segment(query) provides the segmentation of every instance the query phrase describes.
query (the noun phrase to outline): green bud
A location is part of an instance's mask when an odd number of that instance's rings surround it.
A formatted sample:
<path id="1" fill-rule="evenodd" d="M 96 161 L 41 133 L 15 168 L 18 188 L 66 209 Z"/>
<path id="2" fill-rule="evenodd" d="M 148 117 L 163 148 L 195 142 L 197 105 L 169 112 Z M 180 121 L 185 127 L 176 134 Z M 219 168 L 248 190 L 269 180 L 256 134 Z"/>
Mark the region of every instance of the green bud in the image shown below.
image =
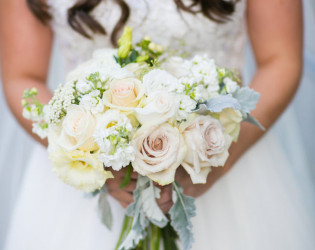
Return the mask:
<path id="1" fill-rule="evenodd" d="M 142 39 L 146 41 L 151 41 L 151 40 L 150 36 L 146 36 Z"/>
<path id="2" fill-rule="evenodd" d="M 147 55 L 141 55 L 143 56 L 139 56 L 136 58 L 136 62 L 141 63 L 139 62 L 144 62 L 149 59 L 149 56 Z"/>
<path id="3" fill-rule="evenodd" d="M 21 103 L 24 108 L 26 105 L 28 105 L 28 102 L 24 99 L 22 99 Z"/>
<path id="4" fill-rule="evenodd" d="M 125 138 L 120 138 L 120 143 L 124 144 L 128 142 L 127 141 Z"/>
<path id="5" fill-rule="evenodd" d="M 156 47 L 156 51 L 159 53 L 162 53 L 163 51 L 163 47 L 161 45 L 157 45 Z"/>
<path id="6" fill-rule="evenodd" d="M 32 95 L 37 95 L 38 93 L 37 89 L 36 88 L 32 88 L 30 92 L 31 92 Z"/>
<path id="7" fill-rule="evenodd" d="M 119 48 L 118 49 L 118 57 L 123 59 L 127 57 L 132 48 L 132 28 L 128 26 L 126 26 L 123 33 L 122 37 L 118 40 L 118 44 Z"/>
<path id="8" fill-rule="evenodd" d="M 157 45 L 155 43 L 151 42 L 148 47 L 152 52 L 155 52 L 157 48 Z"/>

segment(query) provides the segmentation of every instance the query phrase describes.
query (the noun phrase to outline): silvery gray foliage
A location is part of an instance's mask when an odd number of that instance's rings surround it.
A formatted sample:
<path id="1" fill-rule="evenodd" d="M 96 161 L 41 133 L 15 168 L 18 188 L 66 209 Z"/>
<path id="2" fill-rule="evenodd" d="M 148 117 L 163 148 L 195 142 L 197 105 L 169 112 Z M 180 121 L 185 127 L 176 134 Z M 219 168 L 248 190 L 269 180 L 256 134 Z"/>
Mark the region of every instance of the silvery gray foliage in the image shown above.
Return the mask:
<path id="1" fill-rule="evenodd" d="M 260 129 L 265 130 L 265 129 L 259 122 L 259 121 L 249 114 L 250 112 L 256 108 L 256 104 L 257 104 L 261 94 L 247 87 L 242 87 L 244 88 L 237 88 L 233 95 L 234 98 L 237 99 L 241 106 L 240 112 L 241 111 L 243 116 L 243 120 L 248 122 L 259 127 Z"/>
<path id="2" fill-rule="evenodd" d="M 257 119 L 252 116 L 248 114 L 244 119 L 244 121 L 246 121 L 250 123 L 259 127 L 260 129 L 265 130 L 265 129 L 260 123 Z"/>
<path id="3" fill-rule="evenodd" d="M 169 212 L 171 219 L 171 224 L 172 226 L 178 234 L 182 243 L 183 249 L 187 250 L 191 249 L 194 239 L 192 229 L 193 225 L 190 219 L 196 215 L 196 208 L 194 202 L 195 198 L 187 196 L 183 194 L 182 190 L 178 184 L 175 181 L 173 184 L 173 195 L 172 197 L 174 204 Z"/>
<path id="4" fill-rule="evenodd" d="M 125 250 L 134 249 L 140 241 L 140 240 L 144 239 L 146 235 L 146 230 L 144 230 L 148 227 L 149 223 L 145 216 L 141 211 L 140 204 L 136 203 L 134 207 L 134 216 L 131 229 L 127 236 L 124 240 L 119 247 L 119 250 Z"/>
<path id="5" fill-rule="evenodd" d="M 237 99 L 236 99 L 230 94 L 226 95 L 223 95 L 216 97 L 211 98 L 204 103 L 199 104 L 198 107 L 195 111 L 196 112 L 197 110 L 197 113 L 202 114 L 206 113 L 207 111 L 216 112 L 221 112 L 223 109 L 228 108 L 232 108 L 238 110 L 242 109 L 241 108 L 241 106 Z"/>
<path id="6" fill-rule="evenodd" d="M 102 223 L 110 230 L 112 229 L 113 222 L 113 218 L 111 210 L 110 204 L 107 198 L 107 191 L 105 187 L 105 186 L 100 190 L 99 195 L 99 199 L 98 203 L 99 211 L 101 218 Z"/>
<path id="7" fill-rule="evenodd" d="M 131 230 L 125 239 L 120 246 L 121 250 L 134 248 L 146 235 L 146 230 L 145 230 L 148 226 L 150 221 L 154 224 L 160 227 L 164 227 L 168 222 L 168 220 L 161 210 L 157 204 L 156 199 L 160 198 L 160 190 L 154 186 L 152 180 L 146 177 L 139 175 L 138 177 L 136 190 L 134 192 L 134 202 L 128 206 L 126 212 L 128 216 L 134 217 L 132 225 Z"/>
<path id="8" fill-rule="evenodd" d="M 233 92 L 233 97 L 237 100 L 241 107 L 240 110 L 242 113 L 244 117 L 245 114 L 249 114 L 252 109 L 253 111 L 256 107 L 256 105 L 260 97 L 260 94 L 252 89 L 251 89 L 247 87 L 243 87 L 241 88 L 237 88 L 236 91 Z"/>

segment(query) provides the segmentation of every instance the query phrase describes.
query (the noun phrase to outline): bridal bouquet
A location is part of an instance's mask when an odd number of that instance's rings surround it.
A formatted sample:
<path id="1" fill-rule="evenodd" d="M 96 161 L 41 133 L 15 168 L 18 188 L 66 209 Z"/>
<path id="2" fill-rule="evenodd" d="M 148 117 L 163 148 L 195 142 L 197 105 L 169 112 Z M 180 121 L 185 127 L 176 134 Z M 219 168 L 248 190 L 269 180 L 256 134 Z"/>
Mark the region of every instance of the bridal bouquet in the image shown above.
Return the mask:
<path id="1" fill-rule="evenodd" d="M 260 125 L 249 113 L 254 109 L 259 98 L 259 94 L 248 88 L 239 86 L 239 79 L 232 71 L 217 66 L 214 60 L 205 55 L 196 55 L 189 59 L 172 56 L 146 37 L 134 46 L 132 42 L 132 28 L 126 27 L 123 36 L 119 39 L 119 49 L 104 49 L 95 51 L 91 60 L 82 64 L 69 74 L 65 83 L 59 86 L 48 105 L 43 105 L 37 100 L 37 89 L 26 89 L 22 102 L 24 117 L 33 121 L 33 132 L 43 138 L 48 137 L 49 145 L 48 150 L 55 174 L 67 184 L 87 192 L 99 193 L 100 197 L 99 203 L 102 213 L 102 220 L 110 229 L 112 220 L 109 204 L 106 198 L 105 180 L 113 177 L 112 172 L 126 168 L 125 175 L 120 187 L 128 185 L 132 171 L 138 173 L 137 187 L 134 193 L 134 201 L 127 209 L 122 231 L 116 249 L 159 249 L 161 243 L 165 249 L 177 249 L 176 240 L 178 236 L 185 250 L 190 249 L 193 241 L 191 218 L 195 215 L 194 199 L 183 194 L 181 187 L 174 179 L 177 169 L 181 166 L 187 171 L 193 183 L 206 183 L 207 177 L 212 167 L 224 166 L 229 154 L 228 150 L 232 142 L 237 140 L 240 129 L 240 123 L 245 120 Z M 173 206 L 167 215 L 163 214 L 156 201 L 161 195 L 157 184 L 161 186 L 171 184 L 173 188 Z"/>

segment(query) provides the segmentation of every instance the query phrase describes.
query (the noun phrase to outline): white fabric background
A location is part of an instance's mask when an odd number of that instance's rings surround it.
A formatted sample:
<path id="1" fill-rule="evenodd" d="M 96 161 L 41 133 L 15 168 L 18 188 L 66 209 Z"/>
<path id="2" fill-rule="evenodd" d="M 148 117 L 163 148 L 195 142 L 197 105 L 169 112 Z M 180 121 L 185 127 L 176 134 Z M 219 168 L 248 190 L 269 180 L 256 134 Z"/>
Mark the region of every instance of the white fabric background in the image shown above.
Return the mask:
<path id="1" fill-rule="evenodd" d="M 30 136 L 24 132 L 11 113 L 5 101 L 1 81 L 1 73 L 0 76 L 0 82 L 1 86 L 0 91 L 0 112 L 1 116 L 0 129 L 0 249 L 2 249 L 8 225 L 10 220 L 11 212 L 14 206 L 16 198 L 19 193 L 19 184 L 23 178 L 24 168 L 27 163 L 29 158 L 29 154 L 36 142 L 34 142 Z M 51 60 L 51 68 L 48 80 L 48 85 L 52 87 L 57 84 L 62 82 L 63 68 L 58 50 L 54 47 Z"/>
<path id="2" fill-rule="evenodd" d="M 314 96 L 315 90 L 315 12 L 315 2 L 312 0 L 304 0 L 305 20 L 305 44 L 304 71 L 301 86 L 292 104 L 272 130 L 281 138 L 284 147 L 290 160 L 296 162 L 297 170 L 301 157 L 306 158 L 310 164 L 310 174 L 314 174 L 315 170 L 315 158 L 314 133 L 315 115 L 314 111 L 315 105 L 315 100 Z M 2 244 L 6 235 L 6 230 L 10 219 L 10 215 L 19 191 L 19 184 L 23 176 L 25 163 L 28 159 L 28 155 L 34 144 L 31 139 L 19 126 L 10 113 L 4 99 L 2 88 L 0 90 L 0 112 L 1 116 L 0 129 L 0 249 L 2 249 Z M 50 86 L 62 81 L 63 69 L 57 50 L 54 49 L 49 80 Z M 286 142 L 286 134 L 290 132 L 291 125 L 300 127 L 301 138 L 297 135 L 296 145 L 288 145 Z M 299 146 L 300 142 L 306 145 L 306 150 L 305 155 L 294 155 L 294 148 Z M 248 65 L 253 65 L 250 50 L 247 50 L 247 56 Z M 248 69 L 245 75 L 249 76 L 254 71 L 254 67 L 244 67 Z M 315 185 L 315 176 L 312 183 L 304 183 L 302 178 L 301 185 Z"/>

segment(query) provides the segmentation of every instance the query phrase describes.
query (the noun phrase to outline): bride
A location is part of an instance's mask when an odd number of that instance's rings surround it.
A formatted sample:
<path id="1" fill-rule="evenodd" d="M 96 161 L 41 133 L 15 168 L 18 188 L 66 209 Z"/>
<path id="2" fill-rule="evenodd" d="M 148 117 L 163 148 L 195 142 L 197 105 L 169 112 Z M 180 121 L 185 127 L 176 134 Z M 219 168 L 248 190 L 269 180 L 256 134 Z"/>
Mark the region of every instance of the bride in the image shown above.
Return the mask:
<path id="1" fill-rule="evenodd" d="M 247 34 L 251 41 L 257 65 L 257 71 L 250 86 L 262 94 L 254 114 L 268 130 L 287 106 L 297 89 L 301 74 L 302 48 L 302 23 L 301 2 L 297 0 L 242 0 L 234 1 L 212 0 L 78 0 L 46 0 L 11 1 L 0 0 L 0 35 L 1 65 L 5 95 L 12 112 L 27 131 L 31 133 L 31 123 L 23 119 L 20 99 L 25 88 L 35 87 L 39 90 L 41 102 L 48 102 L 52 95 L 45 84 L 47 75 L 53 36 L 57 38 L 63 56 L 67 72 L 89 58 L 95 49 L 114 46 L 124 24 L 134 27 L 135 41 L 149 34 L 155 42 L 164 45 L 185 42 L 185 49 L 193 53 L 207 53 L 216 59 L 218 64 L 243 71 L 243 49 Z M 276 138 L 269 132 L 263 132 L 251 125 L 243 123 L 239 140 L 231 147 L 229 160 L 223 168 L 214 168 L 209 175 L 207 185 L 193 185 L 185 173 L 180 172 L 177 177 L 187 194 L 196 197 L 197 215 L 194 219 L 195 242 L 192 249 L 205 250 L 249 250 L 314 249 L 315 224 L 313 211 L 304 199 L 314 194 L 314 190 L 305 193 L 297 183 L 296 176 Z M 135 177 L 130 185 L 123 189 L 119 188 L 119 178 L 107 182 L 114 219 L 114 225 L 111 232 L 101 224 L 97 211 L 97 199 L 84 197 L 81 192 L 65 185 L 54 176 L 44 147 L 38 144 L 32 155 L 24 178 L 5 247 L 6 250 L 42 250 L 69 249 L 84 250 L 113 249 L 120 230 L 124 210 L 132 201 L 132 192 L 135 186 Z M 171 190 L 166 186 L 158 202 L 163 211 L 167 212 L 171 205 Z M 31 134 L 44 145 L 48 144 Z M 303 172 L 306 166 L 299 166 Z M 116 176 L 122 178 L 123 172 Z"/>

